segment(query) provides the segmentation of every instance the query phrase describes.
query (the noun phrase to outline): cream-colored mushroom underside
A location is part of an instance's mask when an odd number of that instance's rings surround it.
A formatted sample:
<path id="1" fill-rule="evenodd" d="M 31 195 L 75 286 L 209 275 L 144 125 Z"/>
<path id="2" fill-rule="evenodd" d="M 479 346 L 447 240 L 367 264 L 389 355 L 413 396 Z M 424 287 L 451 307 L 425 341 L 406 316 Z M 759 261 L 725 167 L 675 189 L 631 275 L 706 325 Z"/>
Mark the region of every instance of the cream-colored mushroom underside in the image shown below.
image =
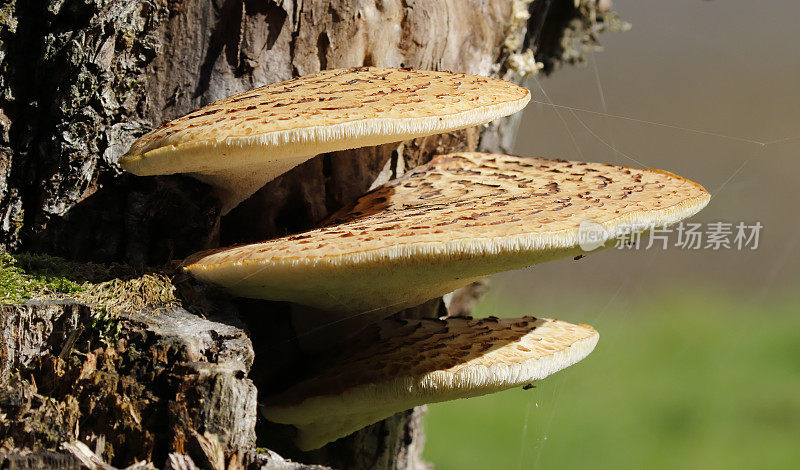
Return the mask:
<path id="1" fill-rule="evenodd" d="M 266 418 L 275 422 L 294 425 L 299 430 L 294 442 L 303 450 L 314 449 L 398 412 L 423 404 L 478 396 L 528 384 L 533 381 L 542 379 L 581 360 L 591 352 L 600 337 L 591 327 L 546 319 L 530 319 L 472 320 L 448 319 L 444 330 L 432 332 L 426 329 L 410 332 L 405 339 L 402 331 L 393 338 L 378 337 L 371 347 L 366 348 L 350 360 L 338 358 L 331 369 L 288 390 L 280 397 L 267 398 L 260 409 Z M 362 347 L 356 338 L 354 347 Z"/>
<path id="2" fill-rule="evenodd" d="M 334 216 L 326 227 L 261 243 L 200 253 L 187 260 L 187 269 L 199 279 L 222 286 L 234 295 L 295 302 L 347 316 L 372 312 L 376 315 L 398 311 L 447 293 L 493 273 L 520 268 L 563 257 L 582 254 L 579 235 L 582 221 L 591 220 L 603 229 L 598 238 L 608 246 L 632 227 L 672 224 L 697 213 L 709 200 L 709 195 L 697 184 L 666 172 L 633 169 L 602 164 L 533 159 L 484 154 L 456 154 L 439 157 L 372 192 Z"/>

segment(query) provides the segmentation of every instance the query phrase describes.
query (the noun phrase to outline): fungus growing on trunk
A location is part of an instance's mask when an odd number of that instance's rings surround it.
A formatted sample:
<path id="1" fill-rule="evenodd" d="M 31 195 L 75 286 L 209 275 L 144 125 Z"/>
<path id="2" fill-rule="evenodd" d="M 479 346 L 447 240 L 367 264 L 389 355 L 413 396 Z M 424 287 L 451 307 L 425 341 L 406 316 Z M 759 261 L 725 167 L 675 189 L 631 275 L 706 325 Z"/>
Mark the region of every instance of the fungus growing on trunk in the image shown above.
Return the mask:
<path id="1" fill-rule="evenodd" d="M 271 421 L 296 426 L 294 441 L 301 450 L 314 449 L 398 412 L 423 404 L 478 396 L 528 384 L 546 377 L 581 360 L 593 350 L 600 335 L 588 325 L 576 325 L 557 320 L 529 318 L 511 319 L 454 317 L 444 320 L 407 320 L 387 319 L 364 330 L 336 354 L 328 355 L 316 373 L 280 394 L 260 400 L 262 414 Z"/>
<path id="2" fill-rule="evenodd" d="M 491 274 L 516 269 L 559 258 L 583 254 L 581 229 L 588 220 L 593 224 L 596 246 L 608 246 L 633 227 L 672 224 L 697 213 L 711 198 L 700 185 L 670 173 L 657 170 L 642 170 L 605 164 L 562 161 L 475 153 L 442 155 L 371 192 L 332 216 L 322 228 L 259 243 L 197 253 L 185 261 L 186 269 L 197 278 L 218 285 L 237 296 L 294 302 L 347 316 L 371 312 L 376 316 L 392 313 L 442 295 Z"/>
<path id="3" fill-rule="evenodd" d="M 223 205 L 222 214 L 226 213 L 271 180 L 317 154 L 394 142 L 461 129 L 485 123 L 518 111 L 528 103 L 531 94 L 526 89 L 502 80 L 464 74 L 370 67 L 330 70 L 265 86 L 219 100 L 178 119 L 173 120 L 141 137 L 118 162 L 122 168 L 138 175 L 188 174 L 215 187 Z"/>

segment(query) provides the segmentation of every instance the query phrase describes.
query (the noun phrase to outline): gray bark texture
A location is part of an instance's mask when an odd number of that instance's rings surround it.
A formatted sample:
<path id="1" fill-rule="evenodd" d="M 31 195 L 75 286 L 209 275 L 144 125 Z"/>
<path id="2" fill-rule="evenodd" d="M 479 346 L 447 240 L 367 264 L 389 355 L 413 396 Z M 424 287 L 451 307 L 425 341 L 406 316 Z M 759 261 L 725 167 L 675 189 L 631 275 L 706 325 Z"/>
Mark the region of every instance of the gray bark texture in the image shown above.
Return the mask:
<path id="1" fill-rule="evenodd" d="M 54 254 L 72 260 L 156 267 L 208 247 L 261 240 L 310 228 L 372 187 L 430 160 L 434 154 L 462 150 L 506 151 L 514 140 L 516 117 L 482 127 L 371 148 L 320 155 L 276 179 L 220 220 L 218 204 L 204 184 L 183 176 L 139 177 L 121 172 L 116 163 L 134 139 L 158 125 L 232 93 L 325 69 L 369 65 L 444 70 L 500 77 L 520 83 L 530 68 L 523 59 L 530 50 L 548 73 L 561 63 L 581 61 L 581 52 L 595 43 L 595 34 L 619 20 L 592 0 L 471 0 L 0 0 L 0 249 Z M 141 462 L 138 468 L 324 468 L 423 469 L 420 409 L 405 411 L 314 452 L 301 453 L 291 446 L 282 427 L 258 419 L 255 395 L 277 391 L 297 380 L 302 362 L 288 319 L 292 305 L 248 300 L 222 300 L 206 319 L 185 310 L 127 312 L 110 318 L 93 306 L 65 300 L 4 306 L 0 316 L 0 468 L 120 468 Z M 477 285 L 446 300 L 451 312 L 467 314 L 484 286 Z M 448 311 L 439 299 L 399 316 L 435 316 Z M 185 298 L 205 296 L 204 289 L 177 275 L 175 281 Z"/>

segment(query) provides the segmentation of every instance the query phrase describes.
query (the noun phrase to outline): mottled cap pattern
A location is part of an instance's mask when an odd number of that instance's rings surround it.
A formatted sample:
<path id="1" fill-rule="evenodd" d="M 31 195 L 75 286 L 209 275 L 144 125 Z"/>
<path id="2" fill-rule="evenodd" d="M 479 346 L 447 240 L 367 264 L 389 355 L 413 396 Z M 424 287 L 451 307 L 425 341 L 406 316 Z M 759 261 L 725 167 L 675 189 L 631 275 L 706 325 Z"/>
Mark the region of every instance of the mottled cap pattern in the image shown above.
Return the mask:
<path id="1" fill-rule="evenodd" d="M 120 160 L 120 166 L 138 175 L 189 173 L 227 192 L 230 199 L 244 199 L 266 182 L 311 157 L 321 153 L 381 144 L 456 130 L 488 122 L 522 109 L 530 99 L 529 90 L 501 80 L 465 74 L 370 67 L 330 70 L 262 87 L 217 101 L 142 136 Z"/>
<path id="2" fill-rule="evenodd" d="M 581 254 L 579 234 L 582 222 L 590 220 L 603 229 L 601 245 L 624 234 L 631 225 L 670 224 L 691 216 L 707 204 L 710 195 L 699 185 L 671 173 L 601 164 L 475 153 L 462 153 L 436 156 L 432 161 L 361 197 L 354 204 L 333 215 L 325 227 L 260 243 L 200 253 L 187 260 L 187 269 L 198 278 L 223 286 L 236 295 L 304 303 L 323 309 L 355 313 L 381 309 L 391 311 L 415 305 L 496 272 L 516 269 L 556 258 Z"/>
<path id="3" fill-rule="evenodd" d="M 303 449 L 315 448 L 403 410 L 427 403 L 478 396 L 528 384 L 574 364 L 588 355 L 596 345 L 599 335 L 592 327 L 555 320 L 527 317 L 515 319 L 500 319 L 493 317 L 477 319 L 455 317 L 444 320 L 385 320 L 363 331 L 338 353 L 326 359 L 319 372 L 279 395 L 262 400 L 262 413 L 271 421 L 293 425 L 298 428 L 296 443 Z"/>
<path id="4" fill-rule="evenodd" d="M 486 109 L 502 104 L 511 104 L 529 100 L 528 90 L 498 79 L 445 72 L 364 67 L 339 70 L 329 70 L 296 79 L 265 86 L 220 100 L 178 119 L 174 120 L 142 137 L 131 148 L 124 161 L 161 147 L 181 145 L 193 142 L 209 142 L 327 126 L 379 118 L 402 120 L 414 118 L 437 118 L 479 109 Z M 285 135 L 285 140 L 302 140 L 298 131 L 297 136 Z"/>

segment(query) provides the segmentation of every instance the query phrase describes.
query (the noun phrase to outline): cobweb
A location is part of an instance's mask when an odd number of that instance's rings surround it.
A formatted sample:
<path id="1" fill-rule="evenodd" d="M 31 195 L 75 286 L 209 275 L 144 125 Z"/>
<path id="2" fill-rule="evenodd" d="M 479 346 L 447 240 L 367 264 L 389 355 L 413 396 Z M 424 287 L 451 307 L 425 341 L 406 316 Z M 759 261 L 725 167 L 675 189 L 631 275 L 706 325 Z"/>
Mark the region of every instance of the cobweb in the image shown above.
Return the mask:
<path id="1" fill-rule="evenodd" d="M 615 142 L 615 138 L 610 126 L 606 126 L 605 132 L 600 131 L 589 125 L 582 115 L 596 116 L 608 120 L 616 120 L 634 122 L 640 124 L 735 142 L 747 147 L 746 158 L 731 170 L 729 175 L 715 188 L 710 191 L 712 199 L 721 193 L 729 183 L 736 179 L 751 161 L 761 156 L 768 147 L 796 140 L 800 141 L 800 135 L 791 136 L 770 140 L 761 140 L 716 132 L 700 128 L 687 127 L 672 123 L 618 114 L 608 113 L 608 106 L 600 73 L 594 53 L 590 53 L 588 58 L 596 86 L 601 108 L 597 110 L 559 104 L 554 102 L 541 82 L 535 75 L 531 77 L 533 96 L 540 96 L 544 99 L 531 99 L 532 103 L 547 107 L 557 116 L 569 138 L 578 158 L 582 160 L 590 161 L 577 140 L 575 131 L 569 123 L 568 117 L 582 129 L 617 156 L 624 158 L 632 165 L 642 167 L 652 167 L 657 166 L 646 162 L 646 158 L 624 152 Z M 322 325 L 288 340 L 291 341 L 297 338 L 316 333 L 327 328 L 351 321 L 370 314 L 376 310 L 370 310 L 345 318 L 341 318 Z M 766 292 L 772 279 L 776 277 L 787 261 L 785 257 L 781 257 L 775 262 L 760 291 Z M 620 293 L 628 280 L 623 279 L 617 289 L 613 291 L 605 307 L 599 310 L 595 316 L 586 320 L 591 322 L 597 320 Z M 795 236 L 787 248 L 797 247 L 800 242 L 800 236 Z"/>
<path id="2" fill-rule="evenodd" d="M 615 135 L 614 128 L 610 123 L 617 121 L 627 122 L 715 139 L 733 142 L 739 145 L 744 158 L 739 163 L 734 163 L 718 185 L 710 189 L 712 200 L 717 197 L 733 182 L 740 178 L 746 168 L 754 161 L 763 158 L 768 148 L 781 144 L 800 142 L 800 135 L 789 135 L 774 139 L 760 139 L 756 137 L 722 133 L 703 128 L 683 126 L 678 123 L 661 121 L 657 118 L 610 113 L 599 68 L 594 53 L 589 53 L 588 62 L 596 86 L 600 109 L 591 109 L 554 102 L 546 89 L 536 75 L 530 78 L 529 87 L 536 98 L 530 102 L 552 111 L 562 125 L 577 158 L 581 160 L 587 160 L 586 155 L 590 153 L 580 145 L 576 136 L 578 132 L 585 132 L 618 158 L 626 160 L 630 165 L 648 168 L 657 166 L 646 162 L 646 158 L 623 151 L 616 143 L 620 137 Z M 539 468 L 541 456 L 547 442 L 551 426 L 557 414 L 560 393 L 569 376 L 570 369 L 550 379 L 549 387 L 532 390 L 523 416 L 518 468 Z M 760 286 L 754 289 L 758 299 L 764 300 L 773 283 L 790 260 L 788 256 L 779 256 L 772 263 Z M 598 303 L 599 308 L 593 317 L 582 319 L 592 324 L 602 317 L 615 302 L 630 281 L 630 277 L 622 277 L 617 289 L 609 291 L 607 301 Z M 795 230 L 793 235 L 786 242 L 781 252 L 792 253 L 800 248 L 800 230 Z M 586 116 L 597 118 L 601 121 L 601 126 L 593 126 L 587 121 Z M 536 427 L 532 434 L 528 430 L 530 426 Z M 607 348 L 614 344 L 606 344 Z"/>
<path id="3" fill-rule="evenodd" d="M 576 134 L 580 131 L 587 133 L 616 157 L 620 157 L 633 166 L 644 167 L 655 167 L 659 166 L 648 162 L 648 158 L 624 151 L 617 143 L 621 137 L 615 135 L 611 123 L 615 121 L 627 122 L 720 140 L 733 142 L 741 146 L 745 157 L 740 163 L 733 165 L 726 177 L 716 187 L 709 189 L 713 199 L 717 197 L 729 184 L 737 179 L 751 162 L 761 157 L 769 147 L 794 141 L 800 141 L 800 135 L 792 135 L 770 140 L 759 139 L 754 137 L 723 133 L 701 128 L 684 126 L 673 122 L 667 122 L 651 117 L 641 117 L 609 112 L 609 107 L 600 72 L 594 53 L 588 53 L 588 65 L 591 70 L 601 109 L 591 109 L 563 104 L 554 102 L 547 90 L 536 76 L 531 77 L 529 85 L 534 95 L 541 98 L 532 99 L 531 103 L 551 110 L 557 117 L 569 139 L 577 159 L 588 161 L 597 160 L 589 155 L 579 143 Z M 788 262 L 787 257 L 779 257 L 773 264 L 758 290 L 760 298 L 766 296 L 772 283 Z M 617 289 L 611 290 L 604 307 L 600 308 L 593 317 L 583 319 L 590 323 L 596 322 L 608 309 L 623 290 L 629 278 L 623 278 Z M 289 339 L 286 342 L 368 315 L 375 311 L 370 310 L 345 318 L 337 319 Z M 800 244 L 800 231 L 786 243 L 785 250 L 795 250 Z M 585 117 L 599 118 L 604 125 L 602 130 L 592 126 Z M 523 435 L 527 434 L 529 407 L 523 427 Z M 542 432 L 543 440 L 537 445 L 540 453 L 548 430 Z M 552 422 L 552 417 L 546 420 L 546 423 Z M 537 414 L 538 404 L 533 410 Z"/>

